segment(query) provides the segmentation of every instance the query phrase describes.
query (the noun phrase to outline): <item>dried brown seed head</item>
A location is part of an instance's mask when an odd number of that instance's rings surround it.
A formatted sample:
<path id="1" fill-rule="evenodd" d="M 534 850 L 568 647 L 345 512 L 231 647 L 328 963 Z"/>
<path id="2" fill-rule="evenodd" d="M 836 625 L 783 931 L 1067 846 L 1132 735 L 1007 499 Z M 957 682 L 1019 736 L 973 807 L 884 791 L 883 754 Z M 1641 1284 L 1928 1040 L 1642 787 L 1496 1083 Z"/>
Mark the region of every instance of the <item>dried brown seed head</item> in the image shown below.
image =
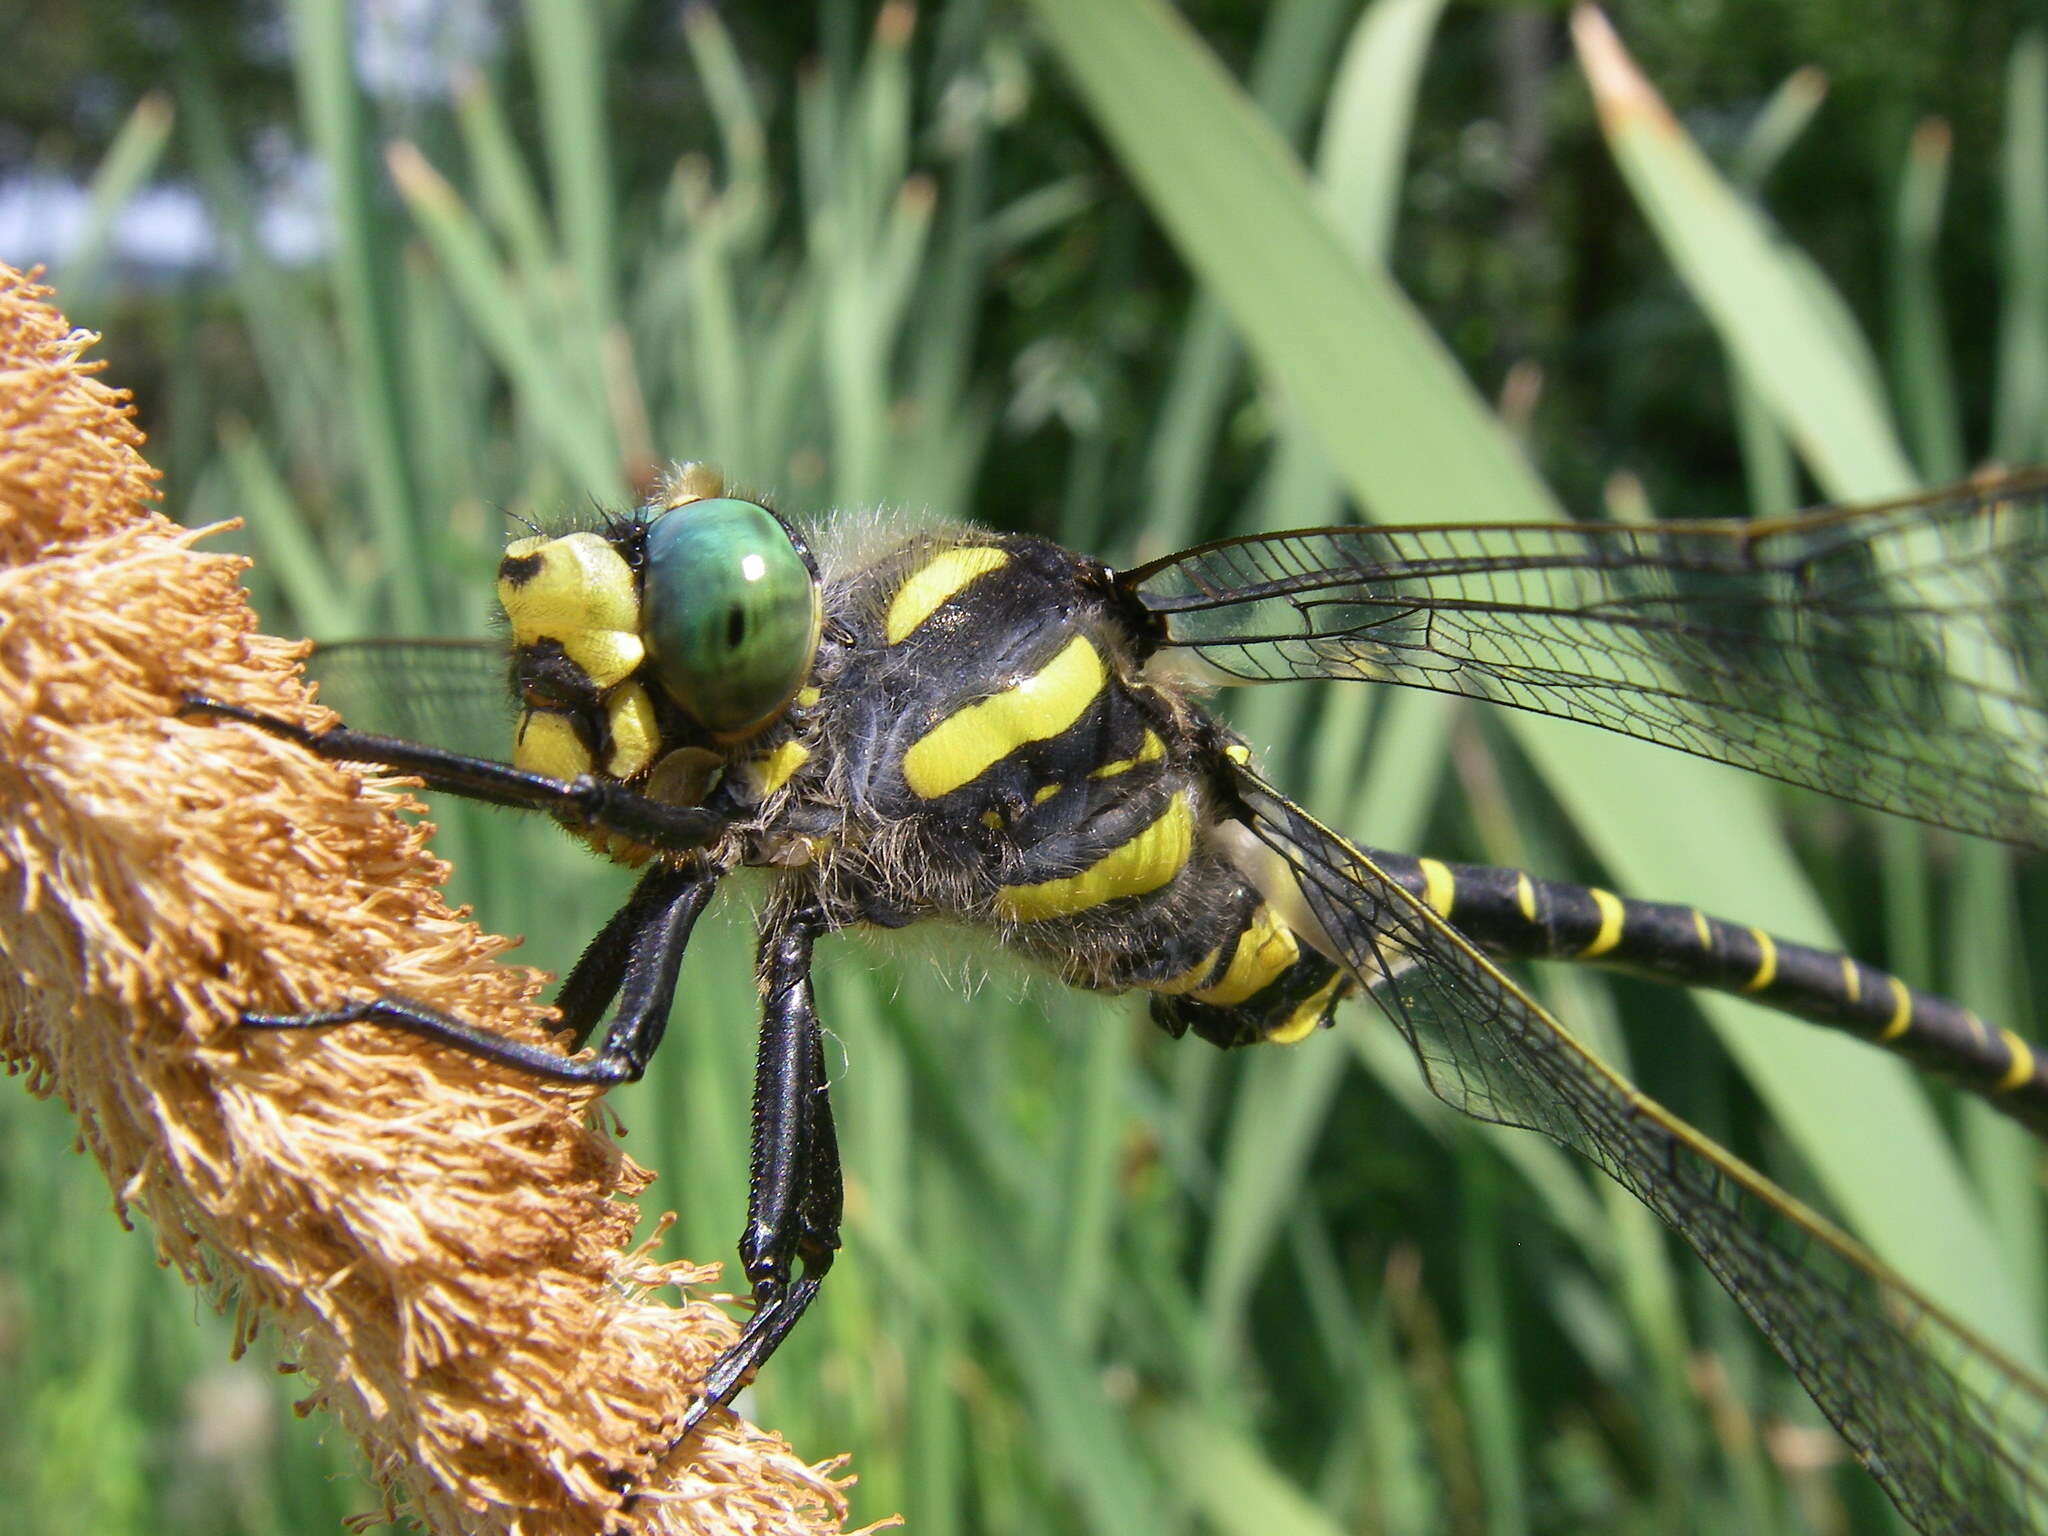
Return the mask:
<path id="1" fill-rule="evenodd" d="M 709 1303 L 658 1306 L 645 1289 L 709 1274 L 650 1262 L 630 1248 L 643 1173 L 585 1121 L 589 1091 L 548 1087 L 384 1029 L 256 1036 L 235 1027 L 237 1010 L 301 1008 L 398 992 L 507 1033 L 544 1037 L 534 973 L 498 963 L 505 943 L 450 914 L 420 832 L 397 814 L 402 797 L 252 728 L 178 713 L 193 691 L 313 723 L 326 714 L 307 704 L 292 644 L 258 633 L 237 581 L 241 564 L 149 509 L 156 487 L 123 395 L 94 378 L 85 345 L 24 275 L 0 266 L 0 1056 L 70 1106 L 122 1205 L 146 1213 L 169 1260 L 276 1326 L 286 1352 L 357 1439 L 396 1507 L 437 1531 L 592 1532 L 618 1522 L 619 1484 L 656 1476 L 624 1525 L 642 1531 L 838 1532 L 846 1515 L 833 1464 L 807 1465 L 780 1439 L 722 1413 L 658 1474 L 651 1464 L 733 1325 Z"/>

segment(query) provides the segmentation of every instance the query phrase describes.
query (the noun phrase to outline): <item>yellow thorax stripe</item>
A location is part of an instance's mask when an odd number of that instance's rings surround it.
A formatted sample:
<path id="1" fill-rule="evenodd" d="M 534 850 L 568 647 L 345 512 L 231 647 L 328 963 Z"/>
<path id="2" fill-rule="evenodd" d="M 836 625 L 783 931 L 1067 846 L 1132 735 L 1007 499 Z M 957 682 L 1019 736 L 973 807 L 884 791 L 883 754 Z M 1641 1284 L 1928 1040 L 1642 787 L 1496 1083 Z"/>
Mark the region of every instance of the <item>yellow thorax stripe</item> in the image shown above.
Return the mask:
<path id="1" fill-rule="evenodd" d="M 1147 727 L 1140 748 L 1133 756 L 1104 764 L 1092 771 L 1090 778 L 1101 779 L 1118 776 L 1136 767 L 1159 760 L 1164 756 L 1164 744 L 1156 732 Z"/>
<path id="2" fill-rule="evenodd" d="M 961 709 L 935 724 L 904 753 L 903 770 L 906 783 L 921 798 L 936 799 L 967 784 L 1022 745 L 1059 736 L 1077 721 L 1104 686 L 1105 675 L 1100 656 L 1085 637 L 1076 635 L 1044 668 L 999 693 Z"/>
<path id="3" fill-rule="evenodd" d="M 1014 922 L 1032 922 L 1070 915 L 1115 899 L 1146 894 L 1168 884 L 1184 867 L 1192 848 L 1192 817 L 1185 793 L 1177 793 L 1153 823 L 1076 875 L 1033 884 L 1005 886 L 998 890 L 994 904 L 998 916 Z"/>
<path id="4" fill-rule="evenodd" d="M 968 546 L 945 550 L 920 567 L 901 584 L 891 601 L 885 617 L 885 641 L 892 646 L 902 641 L 924 623 L 938 608 L 977 578 L 1008 564 L 1008 552 L 991 546 Z"/>
<path id="5" fill-rule="evenodd" d="M 739 770 L 742 780 L 755 802 L 765 800 L 783 787 L 792 775 L 810 759 L 810 750 L 798 740 L 789 738 L 768 752 L 747 761 Z"/>

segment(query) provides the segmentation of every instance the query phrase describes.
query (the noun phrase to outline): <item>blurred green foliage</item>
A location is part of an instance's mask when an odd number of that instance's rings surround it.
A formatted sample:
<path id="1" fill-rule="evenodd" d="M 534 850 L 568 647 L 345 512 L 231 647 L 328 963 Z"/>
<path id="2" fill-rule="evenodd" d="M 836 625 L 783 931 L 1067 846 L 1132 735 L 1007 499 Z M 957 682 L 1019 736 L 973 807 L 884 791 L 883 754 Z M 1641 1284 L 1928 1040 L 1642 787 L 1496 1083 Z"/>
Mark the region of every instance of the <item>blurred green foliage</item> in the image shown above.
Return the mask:
<path id="1" fill-rule="evenodd" d="M 1029 12 L 981 5 L 703 9 L 531 0 L 444 90 L 365 95 L 352 65 L 367 7 L 66 6 L 30 1 L 1 18 L 0 165 L 94 176 L 109 209 L 150 176 L 196 190 L 224 238 L 220 267 L 170 275 L 82 254 L 55 274 L 73 320 L 106 331 L 111 378 L 135 388 L 173 514 L 194 524 L 240 515 L 258 607 L 281 632 L 484 631 L 503 516 L 625 498 L 662 457 L 707 457 L 791 509 L 902 501 L 1054 535 L 1113 560 L 1230 529 L 1326 521 L 1428 495 L 1430 466 L 1379 492 L 1302 419 L 1352 400 L 1276 389 L 1245 366 L 1241 335 L 1275 363 L 1224 263 L 1227 218 L 1181 231 L 1128 143 L 1111 150 Z M 822 1302 L 748 1402 L 811 1455 L 853 1449 L 861 1518 L 903 1510 L 914 1530 L 1879 1531 L 1891 1517 L 1742 1318 L 1631 1202 L 1543 1144 L 1459 1122 L 1426 1096 L 1397 1041 L 1362 1010 L 1333 1039 L 1230 1059 L 1155 1037 L 1132 1009 L 1002 975 L 969 1003 L 948 980 L 971 967 L 943 946 L 890 960 L 844 944 L 823 982 L 849 1176 L 848 1249 Z M 1358 7 L 1335 0 L 1189 5 L 1191 24 L 1319 177 L 1361 272 L 1379 255 L 1565 505 L 1733 514 L 1837 488 L 1786 448 L 1787 415 L 1724 365 L 1741 325 L 1681 280 L 1684 233 L 1652 222 L 1616 168 L 1552 8 L 1381 3 L 1385 33 L 1353 52 Z M 2042 454 L 2022 402 L 2043 350 L 2040 147 L 2024 131 L 2044 66 L 2017 7 L 1735 0 L 1629 14 L 1625 40 L 1699 143 L 1838 289 L 1884 370 L 1878 394 L 1925 476 L 1994 451 Z M 1779 797 L 1626 759 L 1648 819 L 1729 827 L 1725 876 L 1626 821 L 1586 766 L 1472 711 L 1301 689 L 1246 700 L 1241 716 L 1283 775 L 1366 836 L 1694 898 L 1725 877 L 1747 919 L 1806 913 L 1809 879 L 1852 948 L 2023 1029 L 2042 891 L 1997 855 L 1800 799 L 1795 861 L 1772 833 Z M 154 1268 L 147 1236 L 120 1232 L 59 1111 L 0 1095 L 0 1484 L 24 1533 L 328 1531 L 375 1500 L 254 1363 L 227 1364 L 227 1326 Z M 1670 1102 L 1781 1178 L 1852 1216 L 1898 1206 L 1898 1229 L 1867 1234 L 1908 1267 L 1961 1241 L 1884 1176 L 1840 1182 L 1787 1091 L 1811 1097 L 1811 1120 L 1901 1136 L 1887 1086 L 1753 1087 L 1668 991 L 1548 976 L 1542 995 Z M 741 1222 L 752 1017 L 743 902 L 692 951 L 675 1032 L 647 1082 L 610 1100 L 679 1216 L 672 1252 L 725 1257 Z M 460 897 L 559 970 L 618 900 L 620 881 L 546 826 L 437 806 Z M 2034 1150 L 1942 1095 L 1920 1161 L 1995 1255 L 2018 1335 L 2038 1330 L 2044 1285 Z M 328 260 L 281 266 L 255 235 L 277 190 L 313 177 L 334 220 Z M 1343 298 L 1274 237 L 1273 280 L 1304 313 Z M 1200 166 L 1216 123 L 1168 116 L 1151 127 Z M 1392 334 L 1348 336 L 1351 367 L 1386 367 Z M 1788 1055 L 1800 1026 L 1748 1019 L 1762 1054 Z M 1472 435 L 1439 475 L 1457 479 L 1503 446 Z M 133 108 L 146 89 L 168 93 L 169 135 Z M 1396 429 L 1360 412 L 1360 463 Z M 1494 501 L 1432 509 L 1440 519 L 1513 515 Z M 1785 78 L 1803 64 L 1828 72 L 1825 102 Z"/>

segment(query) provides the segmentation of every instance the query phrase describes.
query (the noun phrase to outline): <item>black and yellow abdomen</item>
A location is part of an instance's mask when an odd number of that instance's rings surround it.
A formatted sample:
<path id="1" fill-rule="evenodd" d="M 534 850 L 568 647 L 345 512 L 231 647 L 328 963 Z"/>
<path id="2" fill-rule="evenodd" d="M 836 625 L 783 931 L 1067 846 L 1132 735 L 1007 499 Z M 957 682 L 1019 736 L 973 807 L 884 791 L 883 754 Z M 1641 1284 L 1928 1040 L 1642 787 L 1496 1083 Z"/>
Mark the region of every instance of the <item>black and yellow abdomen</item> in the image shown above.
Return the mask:
<path id="1" fill-rule="evenodd" d="M 1759 928 L 1715 918 L 1691 906 L 1625 898 L 1603 889 L 1551 881 L 1514 869 L 1458 864 L 1379 851 L 1371 855 L 1384 871 L 1481 947 L 1502 958 L 1584 961 L 1634 972 L 1668 983 L 1734 993 L 1801 1018 L 1847 1031 L 1901 1055 L 1917 1067 L 1994 1099 L 2035 1130 L 2048 1135 L 2048 1071 L 2028 1042 L 2007 1029 L 1994 1028 L 1957 1003 L 1912 987 L 1898 977 L 1847 955 L 1782 940 Z"/>

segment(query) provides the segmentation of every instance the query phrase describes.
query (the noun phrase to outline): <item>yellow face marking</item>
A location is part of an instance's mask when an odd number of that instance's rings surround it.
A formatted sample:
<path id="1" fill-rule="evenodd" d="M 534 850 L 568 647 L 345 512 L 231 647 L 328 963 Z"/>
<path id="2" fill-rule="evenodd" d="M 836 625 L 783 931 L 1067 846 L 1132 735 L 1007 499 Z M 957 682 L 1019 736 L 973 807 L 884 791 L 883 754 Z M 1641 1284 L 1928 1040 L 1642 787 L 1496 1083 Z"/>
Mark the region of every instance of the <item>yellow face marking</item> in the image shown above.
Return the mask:
<path id="1" fill-rule="evenodd" d="M 1440 917 L 1449 919 L 1455 902 L 1455 880 L 1448 866 L 1435 859 L 1425 857 L 1418 860 L 1424 884 L 1422 896 L 1426 905 Z"/>
<path id="2" fill-rule="evenodd" d="M 2034 1072 L 2034 1059 L 2032 1050 L 2028 1042 L 2008 1030 L 2001 1029 L 1999 1032 L 2010 1054 L 2010 1063 L 2007 1070 L 1993 1086 L 1993 1092 L 2006 1093 L 2014 1091 L 2032 1079 Z"/>
<path id="3" fill-rule="evenodd" d="M 1899 978 L 1887 976 L 1887 981 L 1894 999 L 1893 1011 L 1886 1024 L 1876 1037 L 1879 1042 L 1889 1042 L 1904 1034 L 1910 1026 L 1912 1008 L 1910 991 Z"/>
<path id="4" fill-rule="evenodd" d="M 821 690 L 813 685 L 799 689 L 792 702 L 796 708 L 809 709 L 815 707 L 821 699 Z"/>
<path id="5" fill-rule="evenodd" d="M 507 546 L 496 591 L 518 647 L 553 639 L 599 690 L 607 690 L 629 677 L 645 660 L 645 648 L 638 631 L 640 603 L 633 572 L 615 548 L 596 533 L 580 532 L 555 539 L 524 539 Z"/>
<path id="6" fill-rule="evenodd" d="M 515 735 L 514 765 L 522 770 L 558 779 L 571 779 L 592 771 L 596 764 L 568 716 L 557 711 L 529 709 L 521 713 Z"/>
<path id="7" fill-rule="evenodd" d="M 1532 881 L 1527 872 L 1517 874 L 1516 893 L 1516 901 L 1517 909 L 1525 922 L 1534 923 L 1537 919 L 1536 894 Z"/>
<path id="8" fill-rule="evenodd" d="M 1343 975 L 1334 976 L 1302 1003 L 1282 1022 L 1267 1032 L 1265 1040 L 1270 1043 L 1282 1045 L 1297 1043 L 1313 1032 L 1326 1016 L 1333 996 L 1343 981 Z"/>
<path id="9" fill-rule="evenodd" d="M 1044 785 L 1033 794 L 1033 805 L 1040 805 L 1051 799 L 1059 793 L 1061 788 L 1058 783 Z"/>
<path id="10" fill-rule="evenodd" d="M 1625 917 L 1625 908 L 1620 899 L 1611 892 L 1598 888 L 1590 888 L 1589 893 L 1600 915 L 1600 925 L 1594 937 L 1579 953 L 1578 958 L 1588 959 L 1595 958 L 1612 950 L 1621 938 Z"/>
<path id="11" fill-rule="evenodd" d="M 885 616 L 885 642 L 890 645 L 898 644 L 920 627 L 941 606 L 975 580 L 1008 564 L 1008 552 L 989 546 L 972 546 L 949 549 L 938 554 L 906 579 L 894 595 Z"/>
<path id="12" fill-rule="evenodd" d="M 1204 983 L 1215 969 L 1220 953 L 1220 946 L 1209 951 L 1196 963 L 1184 971 L 1164 980 L 1147 984 L 1147 990 L 1169 996 L 1185 994 Z"/>
<path id="13" fill-rule="evenodd" d="M 653 764 L 660 750 L 661 739 L 653 705 L 645 689 L 636 683 L 627 683 L 615 689 L 605 701 L 611 744 L 604 766 L 607 774 L 622 781 L 637 778 Z"/>
<path id="14" fill-rule="evenodd" d="M 1296 962 L 1300 951 L 1296 939 L 1272 908 L 1262 902 L 1236 941 L 1226 973 L 1211 984 L 1193 993 L 1196 1001 L 1221 1006 L 1235 1006 L 1256 994 Z"/>
<path id="15" fill-rule="evenodd" d="M 1748 930 L 1759 949 L 1759 958 L 1756 970 L 1741 989 L 1744 993 L 1755 993 L 1764 990 L 1775 980 L 1777 968 L 1777 951 L 1775 942 L 1769 934 L 1758 928 L 1752 927 Z"/>
<path id="16" fill-rule="evenodd" d="M 809 760 L 811 754 L 809 749 L 793 738 L 783 742 L 767 753 L 747 761 L 740 768 L 741 781 L 756 802 L 765 800 L 785 785 L 791 776 Z"/>
<path id="17" fill-rule="evenodd" d="M 1705 913 L 1695 907 L 1692 911 L 1693 923 L 1697 940 L 1703 953 L 1712 953 L 1714 947 L 1711 923 Z"/>
<path id="18" fill-rule="evenodd" d="M 1185 794 L 1176 794 L 1158 818 L 1142 831 L 1076 875 L 1034 884 L 1001 887 L 993 902 L 997 915 L 1011 921 L 1031 922 L 1069 915 L 1117 898 L 1146 894 L 1167 884 L 1182 870 L 1192 849 L 1193 820 Z"/>
<path id="19" fill-rule="evenodd" d="M 1121 775 L 1133 768 L 1159 760 L 1164 754 L 1164 745 L 1161 738 L 1149 728 L 1145 732 L 1141 747 L 1135 755 L 1100 766 L 1091 773 L 1091 778 L 1102 779 Z"/>
<path id="20" fill-rule="evenodd" d="M 1860 982 L 1858 969 L 1855 960 L 1845 955 L 1840 959 L 1844 997 L 1849 1003 L 1854 1004 L 1860 1000 Z"/>
<path id="21" fill-rule="evenodd" d="M 1076 635 L 1043 669 L 997 694 L 963 708 L 935 724 L 903 754 L 903 772 L 907 785 L 921 798 L 936 799 L 968 783 L 1022 745 L 1056 737 L 1072 726 L 1102 689 L 1105 679 L 1101 658 L 1087 638 Z"/>
<path id="22" fill-rule="evenodd" d="M 979 819 L 984 826 L 993 831 L 1001 831 L 1004 825 L 1002 816 L 993 809 L 983 811 Z"/>
<path id="23" fill-rule="evenodd" d="M 1251 750 L 1247 745 L 1240 743 L 1234 743 L 1225 747 L 1223 754 L 1228 761 L 1241 765 L 1248 763 L 1251 757 Z"/>

